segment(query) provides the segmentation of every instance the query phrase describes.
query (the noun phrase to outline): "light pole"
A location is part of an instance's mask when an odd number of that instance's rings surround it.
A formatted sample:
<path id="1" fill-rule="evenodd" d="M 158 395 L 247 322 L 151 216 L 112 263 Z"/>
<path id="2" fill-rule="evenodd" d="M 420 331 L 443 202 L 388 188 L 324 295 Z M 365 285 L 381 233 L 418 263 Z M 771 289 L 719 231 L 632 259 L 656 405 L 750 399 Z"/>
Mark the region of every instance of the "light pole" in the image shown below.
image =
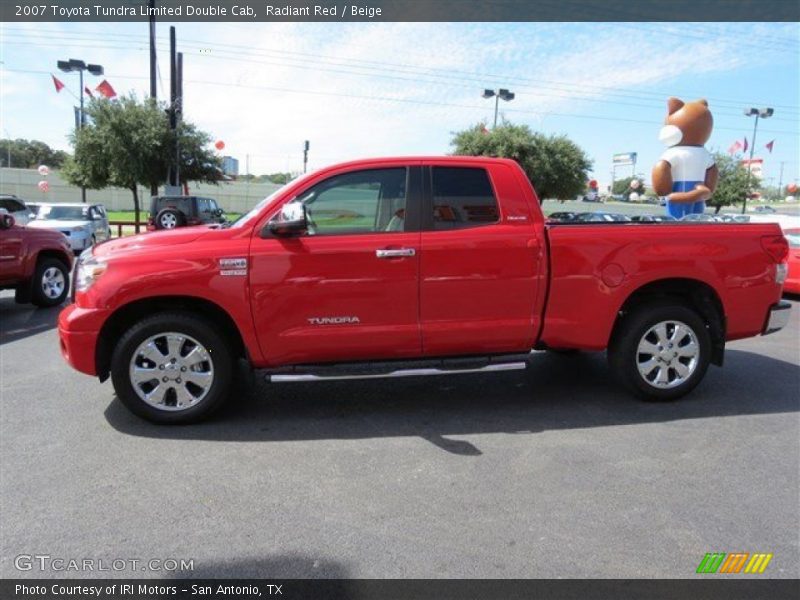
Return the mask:
<path id="1" fill-rule="evenodd" d="M 102 65 L 92 64 L 86 64 L 84 61 L 76 59 L 70 59 L 66 61 L 61 60 L 57 61 L 57 67 L 64 73 L 79 71 L 79 92 L 80 98 L 79 121 L 78 128 L 82 129 L 84 125 L 84 93 L 83 72 L 87 70 L 92 74 L 96 76 L 103 75 L 104 71 Z M 86 203 L 86 188 L 82 185 L 81 190 L 82 203 Z"/>
<path id="2" fill-rule="evenodd" d="M 768 108 L 760 109 L 751 107 L 744 110 L 745 116 L 755 116 L 754 128 L 749 158 L 746 190 L 746 194 L 743 203 L 742 214 L 746 213 L 747 200 L 750 194 L 750 184 L 751 180 L 752 164 L 756 142 L 757 127 L 759 118 L 770 118 L 774 113 L 773 108 Z"/>
<path id="3" fill-rule="evenodd" d="M 507 89 L 502 88 L 496 91 L 489 89 L 484 89 L 482 96 L 485 99 L 495 97 L 495 101 L 494 120 L 493 129 L 495 129 L 497 125 L 498 112 L 499 106 L 499 100 L 510 101 L 515 98 L 515 93 L 511 92 Z"/>

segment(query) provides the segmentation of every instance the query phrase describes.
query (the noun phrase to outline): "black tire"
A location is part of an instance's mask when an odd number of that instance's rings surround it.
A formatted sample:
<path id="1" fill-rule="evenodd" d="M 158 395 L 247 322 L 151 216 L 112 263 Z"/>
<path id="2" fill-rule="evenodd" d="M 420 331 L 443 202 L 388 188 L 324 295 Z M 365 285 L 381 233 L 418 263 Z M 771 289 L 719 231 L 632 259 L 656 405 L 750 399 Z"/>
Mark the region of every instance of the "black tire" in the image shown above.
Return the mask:
<path id="1" fill-rule="evenodd" d="M 608 350 L 608 362 L 616 378 L 640 399 L 655 401 L 670 401 L 684 396 L 697 386 L 707 371 L 711 354 L 711 340 L 707 325 L 697 312 L 686 306 L 674 303 L 646 304 L 635 309 L 619 323 Z M 658 335 L 650 330 L 660 323 L 666 323 L 664 332 L 683 339 L 675 341 L 675 349 L 671 344 L 660 346 L 658 342 L 651 342 L 655 349 L 663 346 L 665 358 L 661 358 L 662 352 L 651 354 L 644 352 L 640 353 L 640 343 L 659 339 Z M 693 370 L 691 358 L 678 355 L 678 348 L 684 348 L 688 354 L 691 350 L 690 344 L 695 344 L 697 350 Z M 681 336 L 681 331 L 675 327 L 675 322 L 687 326 L 694 338 L 688 334 Z M 663 374 L 664 379 L 674 379 L 673 383 L 658 384 L 656 380 Z M 643 369 L 652 369 L 648 375 L 652 381 L 639 372 L 640 361 Z M 676 368 L 688 369 L 689 374 L 683 378 Z M 646 333 L 650 336 L 645 340 Z"/>
<path id="2" fill-rule="evenodd" d="M 63 303 L 69 292 L 69 268 L 62 261 L 55 258 L 43 257 L 37 263 L 32 283 L 31 296 L 31 302 L 38 307 L 54 307 Z M 61 279 L 51 277 L 57 272 Z M 61 282 L 59 287 L 54 287 L 57 281 Z"/>
<path id="3" fill-rule="evenodd" d="M 121 337 L 112 354 L 111 369 L 112 382 L 117 395 L 124 405 L 135 414 L 151 422 L 161 424 L 184 424 L 197 422 L 208 417 L 223 405 L 231 391 L 234 369 L 234 362 L 229 342 L 215 330 L 214 326 L 204 319 L 191 313 L 165 312 L 145 318 L 135 324 Z M 174 332 L 194 339 L 206 350 L 213 373 L 208 390 L 203 397 L 185 408 L 179 409 L 176 404 L 168 406 L 172 400 L 177 398 L 176 393 L 178 379 L 167 382 L 164 387 L 174 390 L 165 394 L 163 407 L 159 408 L 145 401 L 139 394 L 132 383 L 129 371 L 134 354 L 142 343 L 154 336 Z M 172 376 L 180 377 L 179 373 L 173 371 Z M 157 375 L 168 374 L 162 369 Z M 170 360 L 165 356 L 165 363 Z"/>
<path id="4" fill-rule="evenodd" d="M 172 229 L 186 225 L 186 219 L 184 214 L 178 210 L 170 208 L 165 208 L 158 213 L 155 220 L 156 229 Z"/>

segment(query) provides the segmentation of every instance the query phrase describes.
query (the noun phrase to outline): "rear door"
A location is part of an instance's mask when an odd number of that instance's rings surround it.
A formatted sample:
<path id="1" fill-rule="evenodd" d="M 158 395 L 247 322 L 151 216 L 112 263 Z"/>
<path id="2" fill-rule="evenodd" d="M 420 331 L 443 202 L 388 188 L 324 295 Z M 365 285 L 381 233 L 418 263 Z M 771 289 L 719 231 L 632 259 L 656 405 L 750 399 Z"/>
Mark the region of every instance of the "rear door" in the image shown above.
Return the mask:
<path id="1" fill-rule="evenodd" d="M 270 364 L 304 363 L 414 357 L 421 353 L 419 322 L 419 216 L 421 200 L 421 167 L 404 163 L 390 164 L 372 168 L 350 169 L 313 180 L 294 198 L 305 205 L 309 221 L 309 233 L 298 237 L 261 237 L 257 230 L 251 244 L 250 275 L 253 316 L 262 351 Z"/>
<path id="2" fill-rule="evenodd" d="M 424 355 L 435 356 L 527 351 L 531 348 L 539 322 L 537 294 L 543 292 L 544 248 L 534 223 L 534 216 L 517 176 L 517 170 L 507 163 L 466 161 L 462 163 L 451 161 L 426 165 L 420 271 L 420 317 Z"/>

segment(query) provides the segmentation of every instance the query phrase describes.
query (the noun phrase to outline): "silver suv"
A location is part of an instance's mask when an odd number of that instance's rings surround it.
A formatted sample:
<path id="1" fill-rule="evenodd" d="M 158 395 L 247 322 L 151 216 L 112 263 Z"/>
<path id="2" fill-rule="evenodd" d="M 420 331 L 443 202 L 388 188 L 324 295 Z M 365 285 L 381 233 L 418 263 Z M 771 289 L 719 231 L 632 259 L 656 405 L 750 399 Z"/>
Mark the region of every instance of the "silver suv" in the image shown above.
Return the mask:
<path id="1" fill-rule="evenodd" d="M 100 204 L 61 203 L 46 203 L 40 205 L 37 215 L 28 225 L 29 227 L 56 230 L 64 234 L 69 241 L 71 247 L 75 253 L 79 253 L 97 243 L 110 239 L 111 232 L 105 207 Z"/>

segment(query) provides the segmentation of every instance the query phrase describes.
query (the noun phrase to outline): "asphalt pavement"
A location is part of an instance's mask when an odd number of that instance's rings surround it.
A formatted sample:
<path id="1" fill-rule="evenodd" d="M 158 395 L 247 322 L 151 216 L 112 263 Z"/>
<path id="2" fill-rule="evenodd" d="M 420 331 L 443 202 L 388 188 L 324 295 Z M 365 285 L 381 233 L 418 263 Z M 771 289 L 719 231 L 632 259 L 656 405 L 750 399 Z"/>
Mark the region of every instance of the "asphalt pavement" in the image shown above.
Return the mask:
<path id="1" fill-rule="evenodd" d="M 710 367 L 707 377 L 691 396 L 675 403 L 653 404 L 635 401 L 612 382 L 602 354 L 536 355 L 528 372 L 325 383 L 266 384 L 255 378 L 238 401 L 209 423 L 180 427 L 155 426 L 135 418 L 115 399 L 111 385 L 73 371 L 61 360 L 54 326 L 58 311 L 15 305 L 8 291 L 0 295 L 0 577 L 91 577 L 100 572 L 17 570 L 20 555 L 82 560 L 193 560 L 193 571 L 142 571 L 140 566 L 102 573 L 105 577 L 299 577 L 410 578 L 691 577 L 706 552 L 766 552 L 774 555 L 763 577 L 798 577 L 800 564 L 800 303 L 795 302 L 790 326 L 775 335 L 730 343 L 724 368 Z"/>

